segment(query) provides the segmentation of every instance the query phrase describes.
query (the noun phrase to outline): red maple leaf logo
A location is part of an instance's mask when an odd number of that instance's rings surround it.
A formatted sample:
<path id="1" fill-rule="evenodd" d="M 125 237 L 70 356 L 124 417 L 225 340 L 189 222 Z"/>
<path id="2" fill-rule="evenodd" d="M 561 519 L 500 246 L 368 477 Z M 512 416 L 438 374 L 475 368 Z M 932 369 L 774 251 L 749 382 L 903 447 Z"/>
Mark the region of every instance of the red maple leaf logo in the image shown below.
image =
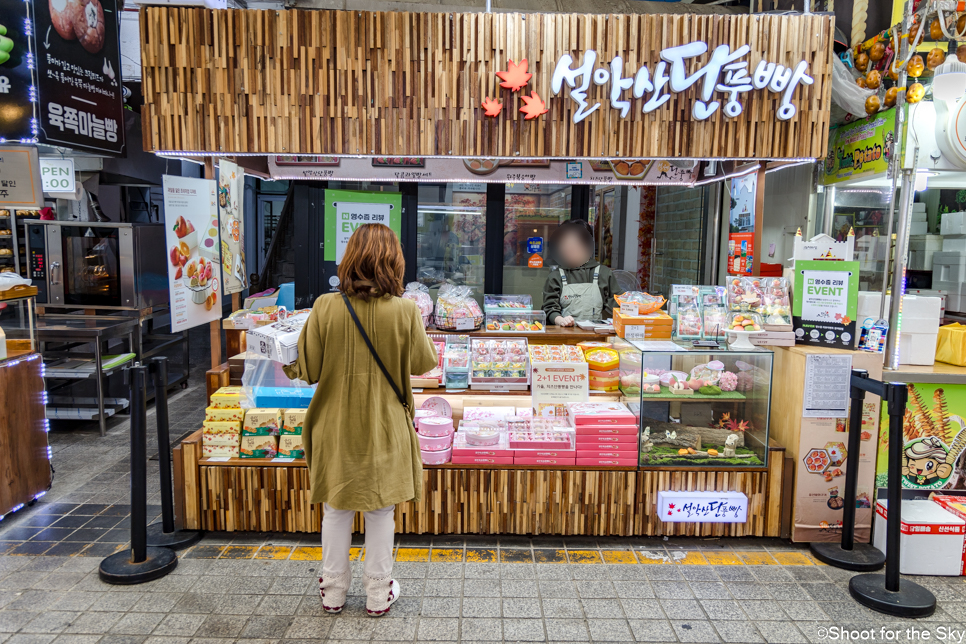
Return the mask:
<path id="1" fill-rule="evenodd" d="M 501 113 L 503 105 L 502 103 L 494 99 L 487 98 L 482 102 L 481 106 L 485 109 L 484 116 L 496 117 Z"/>
<path id="2" fill-rule="evenodd" d="M 669 510 L 668 513 L 669 516 L 673 514 L 671 510 Z"/>
<path id="3" fill-rule="evenodd" d="M 534 90 L 530 96 L 520 96 L 524 103 L 524 106 L 519 109 L 526 115 L 524 120 L 531 120 L 549 111 L 546 107 L 544 102 Z"/>
<path id="4" fill-rule="evenodd" d="M 669 509 L 673 509 L 675 508 L 675 504 L 671 503 L 668 504 Z"/>
<path id="5" fill-rule="evenodd" d="M 527 72 L 528 67 L 528 63 L 527 59 L 523 59 L 519 64 L 515 64 L 512 60 L 508 62 L 508 70 L 504 71 L 496 72 L 496 74 L 503 82 L 500 83 L 500 87 L 506 88 L 512 91 L 517 91 L 526 85 L 532 76 L 532 74 Z"/>

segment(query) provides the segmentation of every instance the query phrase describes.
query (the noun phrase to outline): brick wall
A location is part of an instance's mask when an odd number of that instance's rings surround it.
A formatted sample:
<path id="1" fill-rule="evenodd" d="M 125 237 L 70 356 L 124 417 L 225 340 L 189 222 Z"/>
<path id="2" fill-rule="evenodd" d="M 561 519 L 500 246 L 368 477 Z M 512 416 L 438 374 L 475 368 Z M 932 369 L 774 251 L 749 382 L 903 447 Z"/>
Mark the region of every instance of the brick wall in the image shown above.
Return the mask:
<path id="1" fill-rule="evenodd" d="M 653 290 L 667 295 L 671 284 L 700 284 L 703 253 L 702 227 L 703 228 L 705 188 L 658 187 L 654 234 L 658 244 L 653 270 Z"/>

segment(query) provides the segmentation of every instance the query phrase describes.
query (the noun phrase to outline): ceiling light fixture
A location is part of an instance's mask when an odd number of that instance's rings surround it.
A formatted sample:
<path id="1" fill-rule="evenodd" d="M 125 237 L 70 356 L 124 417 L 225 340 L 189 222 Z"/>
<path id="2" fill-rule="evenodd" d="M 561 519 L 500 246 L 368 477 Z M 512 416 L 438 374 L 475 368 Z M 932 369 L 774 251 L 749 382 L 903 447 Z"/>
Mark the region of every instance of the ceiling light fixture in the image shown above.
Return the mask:
<path id="1" fill-rule="evenodd" d="M 936 68 L 932 86 L 934 99 L 949 101 L 957 100 L 966 94 L 966 63 L 960 62 L 955 55 L 949 55 L 945 61 Z"/>

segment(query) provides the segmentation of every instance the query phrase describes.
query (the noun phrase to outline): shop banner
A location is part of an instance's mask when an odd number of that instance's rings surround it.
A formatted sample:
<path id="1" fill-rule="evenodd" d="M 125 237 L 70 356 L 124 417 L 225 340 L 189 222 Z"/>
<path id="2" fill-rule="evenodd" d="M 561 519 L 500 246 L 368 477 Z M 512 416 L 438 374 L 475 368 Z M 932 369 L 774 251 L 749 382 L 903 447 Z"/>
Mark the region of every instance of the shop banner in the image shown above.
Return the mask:
<path id="1" fill-rule="evenodd" d="M 697 180 L 699 163 L 692 161 L 633 159 L 570 162 L 562 160 L 537 159 L 461 159 L 413 157 L 333 157 L 300 155 L 268 157 L 271 176 L 278 180 L 297 179 L 429 182 L 451 181 L 514 183 L 563 183 L 577 185 L 623 184 L 632 185 L 691 185 Z M 568 167 L 581 164 L 580 178 Z"/>
<path id="2" fill-rule="evenodd" d="M 904 488 L 923 490 L 966 490 L 966 460 L 962 457 L 966 449 L 966 384 L 930 384 L 910 383 L 907 388 L 909 393 L 903 425 L 902 484 Z M 888 409 L 882 408 L 876 471 L 876 487 L 886 487 L 888 482 Z"/>
<path id="3" fill-rule="evenodd" d="M 401 239 L 401 193 L 326 190 L 324 250 L 324 260 L 340 264 L 350 237 L 355 230 L 364 224 L 379 223 L 389 226 Z"/>
<path id="4" fill-rule="evenodd" d="M 728 273 L 732 275 L 753 275 L 754 241 L 754 236 L 756 213 L 757 173 L 753 172 L 744 176 L 731 179 L 730 200 L 729 252 L 728 263 Z"/>
<path id="5" fill-rule="evenodd" d="M 0 207 L 23 208 L 39 208 L 43 206 L 42 185 L 37 147 L 0 147 Z"/>
<path id="6" fill-rule="evenodd" d="M 794 270 L 793 321 L 797 343 L 818 345 L 852 350 L 855 336 L 858 294 L 859 263 L 840 261 L 796 261 Z"/>
<path id="7" fill-rule="evenodd" d="M 4 115 L 0 123 L 0 138 L 13 142 L 35 142 L 37 135 L 36 113 L 36 95 L 30 35 L 26 29 L 30 22 L 29 10 L 32 3 L 19 0 L 6 0 L 0 3 L 0 114 Z"/>
<path id="8" fill-rule="evenodd" d="M 567 418 L 566 402 L 589 402 L 589 367 L 587 363 L 554 363 L 533 362 L 531 366 L 531 386 L 532 402 L 535 415 L 546 418 L 555 418 L 563 420 Z"/>
<path id="9" fill-rule="evenodd" d="M 214 180 L 187 178 L 164 175 L 163 180 L 164 206 L 171 314 L 171 328 L 173 332 L 185 330 L 221 318 L 220 292 L 221 272 L 218 237 L 217 185 Z"/>
<path id="10" fill-rule="evenodd" d="M 218 196 L 218 215 L 220 227 L 222 273 L 224 277 L 224 294 L 228 295 L 242 291 L 248 287 L 248 283 L 244 245 L 244 222 L 243 209 L 244 187 L 244 171 L 235 164 L 226 160 L 219 160 Z"/>
<path id="11" fill-rule="evenodd" d="M 123 103 L 121 94 L 118 17 L 115 0 L 52 0 L 31 3 L 35 14 L 34 30 L 39 100 L 41 142 L 115 155 L 121 154 L 125 148 Z"/>
<path id="12" fill-rule="evenodd" d="M 894 139 L 895 107 L 880 112 L 873 116 L 836 127 L 830 130 L 828 151 L 823 165 L 822 184 L 829 185 L 859 177 L 864 179 L 879 174 L 885 174 L 888 168 L 889 155 Z"/>
<path id="13" fill-rule="evenodd" d="M 845 475 L 848 459 L 859 458 L 856 506 L 856 539 L 860 542 L 869 542 L 873 518 L 872 503 L 874 496 L 876 445 L 880 399 L 870 395 L 863 401 L 860 443 L 860 454 L 848 453 L 848 417 L 802 418 L 798 445 L 788 453 L 796 455 L 797 465 L 793 470 L 795 478 L 794 522 L 792 540 L 796 542 L 837 541 L 841 538 L 842 512 L 844 507 Z M 851 357 L 852 367 L 867 370 L 872 379 L 882 379 L 881 355 L 856 351 Z M 848 381 L 838 380 L 841 386 L 848 390 Z"/>

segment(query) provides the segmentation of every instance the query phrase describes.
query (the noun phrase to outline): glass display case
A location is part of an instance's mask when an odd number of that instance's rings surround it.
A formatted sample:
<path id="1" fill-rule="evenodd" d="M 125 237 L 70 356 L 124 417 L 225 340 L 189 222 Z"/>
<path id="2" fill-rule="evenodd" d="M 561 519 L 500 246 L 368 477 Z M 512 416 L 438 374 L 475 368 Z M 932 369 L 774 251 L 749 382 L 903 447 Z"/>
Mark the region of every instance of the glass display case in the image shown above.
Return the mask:
<path id="1" fill-rule="evenodd" d="M 0 361 L 16 358 L 37 351 L 36 308 L 35 295 L 29 295 L 16 297 L 16 291 L 12 290 L 0 292 Z M 23 287 L 33 293 L 36 293 L 36 287 Z"/>
<path id="2" fill-rule="evenodd" d="M 529 294 L 511 295 L 498 295 L 488 294 L 484 296 L 484 311 L 487 313 L 509 313 L 522 311 L 528 312 L 533 309 L 532 302 L 532 298 Z"/>
<path id="3" fill-rule="evenodd" d="M 542 311 L 529 311 L 525 310 L 513 311 L 507 310 L 500 313 L 487 313 L 485 327 L 488 332 L 515 333 L 524 332 L 545 332 L 546 322 L 546 314 Z"/>
<path id="4" fill-rule="evenodd" d="M 470 389 L 497 390 L 528 390 L 530 382 L 530 372 L 528 354 L 528 344 L 525 338 L 513 339 L 487 339 L 471 338 L 470 350 L 471 356 L 471 369 L 469 377 Z"/>
<path id="5" fill-rule="evenodd" d="M 614 347 L 620 355 L 620 387 L 628 406 L 640 419 L 640 466 L 645 467 L 689 466 L 720 469 L 731 467 L 767 467 L 770 403 L 774 352 L 763 348 L 746 351 L 695 349 L 688 344 L 680 344 L 681 351 L 642 351 L 644 344 L 613 338 Z"/>

